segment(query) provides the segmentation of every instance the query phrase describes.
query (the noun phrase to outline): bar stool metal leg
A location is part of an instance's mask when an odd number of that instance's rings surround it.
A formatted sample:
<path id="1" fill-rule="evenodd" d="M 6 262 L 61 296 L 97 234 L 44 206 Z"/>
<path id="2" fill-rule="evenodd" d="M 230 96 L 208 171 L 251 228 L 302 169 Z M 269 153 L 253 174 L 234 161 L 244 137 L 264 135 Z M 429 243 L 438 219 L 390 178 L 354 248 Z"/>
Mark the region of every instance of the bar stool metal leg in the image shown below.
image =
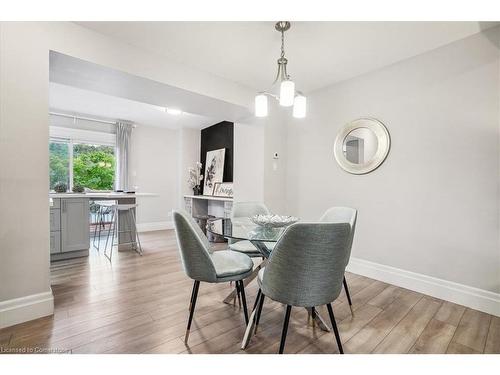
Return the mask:
<path id="1" fill-rule="evenodd" d="M 95 223 L 94 224 L 94 230 L 93 243 L 93 247 L 97 249 L 99 252 L 99 242 L 97 243 L 97 247 L 96 244 L 97 233 L 99 229 L 99 233 L 100 235 L 100 215 L 102 207 L 100 206 L 99 205 L 96 214 L 97 214 Z M 99 240 L 100 240 L 100 236 L 99 235 Z"/>
<path id="2" fill-rule="evenodd" d="M 113 249 L 115 233 L 116 229 L 116 220 L 115 220 L 117 216 L 115 207 L 112 210 L 111 225 L 113 228 L 112 232 L 111 228 L 111 227 L 108 230 L 105 247 L 104 250 L 104 255 L 111 261 Z M 106 252 L 109 238 L 111 233 L 112 233 L 111 238 L 111 247 L 109 257 Z"/>
<path id="3" fill-rule="evenodd" d="M 132 210 L 128 210 L 127 213 L 126 217 L 127 215 L 128 226 L 127 226 L 130 230 L 128 231 L 130 243 L 134 251 L 137 251 L 137 244 L 134 238 L 133 238 L 131 229 L 132 225 L 133 218 L 132 214 Z"/>
<path id="4" fill-rule="evenodd" d="M 102 230 L 102 224 L 104 219 L 104 215 L 103 210 L 104 212 L 104 207 L 101 206 L 99 212 L 98 231 L 98 250 L 100 250 L 100 245 Z"/>
<path id="5" fill-rule="evenodd" d="M 142 257 L 143 253 L 142 247 L 141 245 L 139 235 L 137 229 L 135 213 L 134 212 L 132 208 L 130 211 L 130 212 L 132 216 L 133 220 L 132 220 L 133 222 L 136 236 L 138 245 L 139 245 L 138 248 L 139 250 L 138 252 Z"/>

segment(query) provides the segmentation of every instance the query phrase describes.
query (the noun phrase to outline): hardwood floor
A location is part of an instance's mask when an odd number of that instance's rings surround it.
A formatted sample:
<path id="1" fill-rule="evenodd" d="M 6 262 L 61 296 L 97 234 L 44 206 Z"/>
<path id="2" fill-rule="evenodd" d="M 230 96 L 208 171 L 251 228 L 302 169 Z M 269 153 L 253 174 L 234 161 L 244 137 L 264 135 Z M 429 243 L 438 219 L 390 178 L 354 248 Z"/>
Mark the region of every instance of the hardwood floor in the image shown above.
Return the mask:
<path id="1" fill-rule="evenodd" d="M 242 311 L 238 305 L 229 305 L 221 302 L 231 290 L 229 284 L 201 284 L 188 346 L 183 341 L 188 315 L 188 307 L 192 283 L 183 273 L 178 255 L 174 233 L 169 230 L 141 234 L 144 257 L 131 252 L 115 253 L 111 265 L 103 255 L 92 249 L 90 258 L 57 262 L 51 266 L 52 286 L 55 299 L 55 315 L 0 330 L 0 353 L 35 348 L 42 352 L 102 353 L 277 353 L 284 314 L 284 306 L 269 300 L 265 303 L 258 331 L 245 351 L 239 350 L 245 327 Z M 358 275 L 346 274 L 353 302 L 354 318 L 350 312 L 344 292 L 333 305 L 345 353 L 500 353 L 500 318 Z M 307 322 L 307 312 L 303 309 L 293 308 L 284 353 L 338 353 L 333 333 L 324 332 Z M 253 306 L 257 288 L 255 281 L 246 288 L 249 309 Z M 319 306 L 318 311 L 328 317 L 326 309 Z"/>

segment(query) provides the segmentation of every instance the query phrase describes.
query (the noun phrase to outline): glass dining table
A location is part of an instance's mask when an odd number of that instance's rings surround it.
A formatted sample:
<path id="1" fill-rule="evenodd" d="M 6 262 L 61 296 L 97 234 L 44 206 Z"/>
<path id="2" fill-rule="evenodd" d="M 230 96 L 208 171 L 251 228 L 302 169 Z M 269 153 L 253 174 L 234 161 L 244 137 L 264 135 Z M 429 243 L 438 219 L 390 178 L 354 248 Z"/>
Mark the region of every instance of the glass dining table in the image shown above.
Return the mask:
<path id="1" fill-rule="evenodd" d="M 269 257 L 274 243 L 275 243 L 280 239 L 286 228 L 282 227 L 276 228 L 269 228 L 260 226 L 252 222 L 250 218 L 226 218 L 211 220 L 207 223 L 207 230 L 212 233 L 223 237 L 227 239 L 238 240 L 248 240 L 261 252 L 263 257 L 267 258 Z"/>
<path id="2" fill-rule="evenodd" d="M 224 237 L 229 240 L 239 241 L 248 240 L 256 247 L 263 257 L 263 261 L 257 266 L 249 277 L 243 281 L 245 286 L 256 278 L 260 269 L 264 268 L 275 244 L 279 241 L 286 229 L 285 227 L 271 228 L 260 226 L 252 222 L 250 218 L 222 218 L 213 220 L 207 221 L 207 231 L 215 235 Z M 241 349 L 245 349 L 249 341 L 254 328 L 254 321 L 255 311 L 253 311 L 250 317 L 249 322 L 241 345 Z M 327 331 L 331 330 L 317 310 L 314 315 L 309 307 L 307 309 L 310 315 L 322 330 Z M 230 303 L 235 300 L 236 294 L 234 290 L 222 301 L 225 303 Z"/>

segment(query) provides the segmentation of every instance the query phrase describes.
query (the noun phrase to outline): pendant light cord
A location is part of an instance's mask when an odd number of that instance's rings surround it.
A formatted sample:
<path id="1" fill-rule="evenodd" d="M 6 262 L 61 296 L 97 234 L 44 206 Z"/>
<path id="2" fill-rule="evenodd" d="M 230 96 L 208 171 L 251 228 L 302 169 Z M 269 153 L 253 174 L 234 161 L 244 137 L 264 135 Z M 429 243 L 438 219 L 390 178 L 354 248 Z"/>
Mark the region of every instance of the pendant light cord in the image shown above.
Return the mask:
<path id="1" fill-rule="evenodd" d="M 285 55 L 284 44 L 284 30 L 281 30 L 281 57 L 282 59 Z"/>

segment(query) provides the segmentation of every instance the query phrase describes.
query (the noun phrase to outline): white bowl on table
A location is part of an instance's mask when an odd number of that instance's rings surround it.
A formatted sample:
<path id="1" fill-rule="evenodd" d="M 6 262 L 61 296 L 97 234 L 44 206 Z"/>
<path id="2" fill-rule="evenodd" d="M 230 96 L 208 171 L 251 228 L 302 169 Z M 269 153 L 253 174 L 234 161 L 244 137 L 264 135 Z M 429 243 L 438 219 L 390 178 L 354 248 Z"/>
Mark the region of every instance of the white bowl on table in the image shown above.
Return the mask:
<path id="1" fill-rule="evenodd" d="M 271 214 L 269 215 L 255 215 L 250 218 L 253 223 L 260 226 L 267 228 L 276 228 L 285 227 L 290 225 L 300 220 L 296 217 L 287 215 L 279 215 Z"/>

